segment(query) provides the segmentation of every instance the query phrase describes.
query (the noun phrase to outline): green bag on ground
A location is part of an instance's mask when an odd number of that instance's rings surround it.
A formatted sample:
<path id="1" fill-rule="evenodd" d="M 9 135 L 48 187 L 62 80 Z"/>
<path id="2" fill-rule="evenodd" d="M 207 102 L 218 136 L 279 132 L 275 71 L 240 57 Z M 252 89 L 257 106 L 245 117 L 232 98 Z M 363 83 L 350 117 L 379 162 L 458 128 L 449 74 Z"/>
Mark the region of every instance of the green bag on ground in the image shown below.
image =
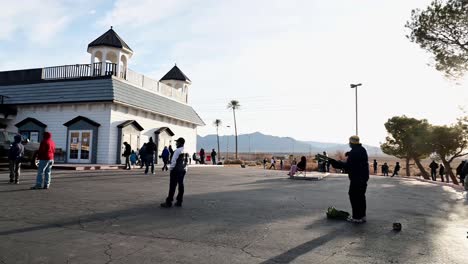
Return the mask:
<path id="1" fill-rule="evenodd" d="M 345 220 L 351 215 L 348 212 L 340 210 L 337 210 L 337 209 L 333 207 L 329 207 L 327 210 L 326 214 L 328 219 Z"/>

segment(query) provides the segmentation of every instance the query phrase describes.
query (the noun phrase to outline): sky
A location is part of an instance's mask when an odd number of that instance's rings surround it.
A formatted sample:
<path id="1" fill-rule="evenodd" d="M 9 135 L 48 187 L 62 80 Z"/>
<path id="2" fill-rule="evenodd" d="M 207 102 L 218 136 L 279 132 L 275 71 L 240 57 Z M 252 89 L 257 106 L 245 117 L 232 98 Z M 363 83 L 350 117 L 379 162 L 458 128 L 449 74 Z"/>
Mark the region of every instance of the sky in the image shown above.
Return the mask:
<path id="1" fill-rule="evenodd" d="M 393 116 L 400 115 L 426 119 L 431 123 L 439 125 L 453 123 L 463 114 L 462 107 L 467 110 L 468 92 L 466 80 L 456 82 L 445 79 L 431 64 L 431 55 L 406 38 L 408 31 L 404 26 L 413 8 L 425 8 L 430 0 L 338 0 L 332 1 L 312 0 L 117 0 L 66 0 L 62 1 L 40 0 L 0 0 L 0 71 L 90 62 L 90 55 L 86 52 L 87 44 L 112 27 L 134 51 L 128 68 L 158 80 L 176 64 L 193 81 L 189 93 L 189 102 L 208 125 L 197 128 L 200 135 L 217 133 L 212 123 L 217 118 L 224 122 L 219 134 L 234 134 L 233 113 L 226 108 L 229 100 L 237 99 L 242 107 L 237 113 L 238 134 L 257 132 L 278 136 L 288 136 L 300 140 L 345 143 L 355 132 L 355 90 L 348 87 L 352 83 L 362 83 L 358 90 L 359 135 L 363 143 L 376 146 L 385 141 L 386 133 L 384 123 Z"/>

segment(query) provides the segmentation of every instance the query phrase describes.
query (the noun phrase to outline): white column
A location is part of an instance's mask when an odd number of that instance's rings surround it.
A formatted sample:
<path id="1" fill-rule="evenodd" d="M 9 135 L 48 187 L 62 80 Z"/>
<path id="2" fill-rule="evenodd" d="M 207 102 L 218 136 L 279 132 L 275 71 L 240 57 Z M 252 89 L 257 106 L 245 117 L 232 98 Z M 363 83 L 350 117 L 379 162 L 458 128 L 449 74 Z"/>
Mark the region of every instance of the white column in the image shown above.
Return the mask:
<path id="1" fill-rule="evenodd" d="M 102 53 L 101 71 L 101 75 L 105 75 L 106 67 L 107 54 L 107 50 L 103 50 Z"/>
<path id="2" fill-rule="evenodd" d="M 92 53 L 91 54 L 91 59 L 90 72 L 90 76 L 94 76 L 94 70 L 95 56 L 95 52 L 94 52 Z"/>
<path id="3" fill-rule="evenodd" d="M 120 50 L 117 54 L 117 77 L 120 78 L 121 74 L 120 76 L 121 70 L 121 58 L 122 54 Z"/>

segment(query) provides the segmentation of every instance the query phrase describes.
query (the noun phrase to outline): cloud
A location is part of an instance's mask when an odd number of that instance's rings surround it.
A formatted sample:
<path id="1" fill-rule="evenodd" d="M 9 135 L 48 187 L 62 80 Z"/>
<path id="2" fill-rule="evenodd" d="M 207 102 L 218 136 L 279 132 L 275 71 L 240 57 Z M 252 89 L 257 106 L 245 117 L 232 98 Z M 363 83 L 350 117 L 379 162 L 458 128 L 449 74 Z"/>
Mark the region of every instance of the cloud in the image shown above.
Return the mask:
<path id="1" fill-rule="evenodd" d="M 426 67 L 427 55 L 405 39 L 404 24 L 410 15 L 411 9 L 423 4 L 425 0 L 377 2 L 370 0 L 360 0 L 360 5 L 347 1 L 265 0 L 249 1 L 245 0 L 231 1 L 140 1 L 118 0 L 112 10 L 98 23 L 107 25 L 118 25 L 126 40 L 136 53 L 129 65 L 139 72 L 148 73 L 157 80 L 176 63 L 193 80 L 189 100 L 208 124 L 217 117 L 228 123 L 232 122 L 232 114 L 225 109 L 228 99 L 239 99 L 243 107 L 238 116 L 240 133 L 257 131 L 312 140 L 335 141 L 346 140 L 354 131 L 354 90 L 349 89 L 349 82 L 364 82 L 359 91 L 360 131 L 368 143 L 376 144 L 384 139 L 386 134 L 383 124 L 391 116 L 405 113 L 434 120 L 445 120 L 443 116 L 453 118 L 453 107 L 444 107 L 445 111 L 427 108 L 428 103 L 435 106 L 439 100 L 449 101 L 456 107 L 468 94 L 459 88 L 460 96 L 431 68 Z M 291 131 L 289 124 L 304 122 L 305 117 L 307 121 L 305 129 Z M 209 125 L 198 130 L 202 134 L 213 133 L 213 128 Z"/>
<path id="2" fill-rule="evenodd" d="M 69 26 L 73 19 L 80 15 L 88 4 L 89 0 L 73 1 L 61 1 L 43 0 L 39 1 L 33 0 L 24 0 L 20 1 L 2 1 L 2 11 L 0 14 L 0 40 L 16 40 L 23 38 L 36 44 L 45 45 L 49 43 L 53 39 L 61 32 Z"/>
<path id="3" fill-rule="evenodd" d="M 112 26 L 141 27 L 151 23 L 155 23 L 175 15 L 186 8 L 191 5 L 192 0 L 147 0 L 117 0 L 114 5 L 113 10 L 97 23 L 101 26 Z"/>

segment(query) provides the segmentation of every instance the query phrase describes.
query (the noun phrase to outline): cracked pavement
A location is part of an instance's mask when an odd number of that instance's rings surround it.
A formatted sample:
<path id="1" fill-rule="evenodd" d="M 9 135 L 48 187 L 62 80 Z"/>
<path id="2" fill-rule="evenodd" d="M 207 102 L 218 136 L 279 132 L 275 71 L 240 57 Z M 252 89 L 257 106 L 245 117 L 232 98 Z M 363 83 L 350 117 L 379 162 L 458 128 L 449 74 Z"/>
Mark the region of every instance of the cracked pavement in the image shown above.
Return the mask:
<path id="1" fill-rule="evenodd" d="M 330 221 L 325 218 L 325 210 L 332 205 L 342 210 L 351 211 L 347 195 L 348 181 L 346 175 L 331 175 L 320 181 L 301 181 L 288 179 L 285 172 L 254 169 L 253 168 L 191 168 L 185 180 L 186 190 L 183 208 L 159 209 L 168 192 L 168 173 L 159 171 L 154 175 L 144 175 L 142 170 L 123 171 L 53 171 L 53 180 L 50 190 L 28 190 L 34 183 L 34 171 L 24 170 L 20 186 L 7 184 L 8 173 L 4 170 L 0 171 L 0 199 L 2 207 L 0 215 L 0 263 L 183 263 L 465 263 L 468 258 L 468 203 L 461 192 L 448 187 L 412 180 L 397 178 L 371 177 L 367 194 L 368 222 L 362 226 L 340 221 Z M 402 222 L 403 230 L 397 233 L 392 231 L 392 222 Z"/>

